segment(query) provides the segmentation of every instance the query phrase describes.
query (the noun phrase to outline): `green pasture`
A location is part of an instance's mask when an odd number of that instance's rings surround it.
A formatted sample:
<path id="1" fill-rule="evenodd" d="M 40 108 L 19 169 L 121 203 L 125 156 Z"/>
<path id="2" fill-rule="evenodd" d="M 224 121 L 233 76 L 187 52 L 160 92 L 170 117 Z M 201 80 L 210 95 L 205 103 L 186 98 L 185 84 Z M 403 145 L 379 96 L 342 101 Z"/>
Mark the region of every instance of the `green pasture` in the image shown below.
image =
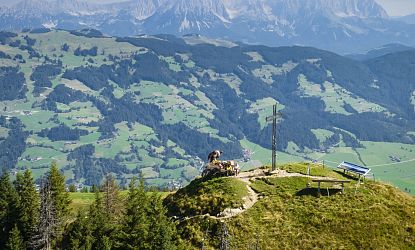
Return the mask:
<path id="1" fill-rule="evenodd" d="M 334 83 L 326 82 L 322 83 L 324 88 L 324 90 L 320 84 L 313 83 L 307 80 L 306 76 L 301 73 L 298 77 L 298 81 L 300 85 L 300 88 L 303 92 L 304 96 L 309 96 L 320 97 L 325 104 L 327 112 L 349 115 L 350 113 L 345 110 L 344 105 L 346 103 L 352 106 L 356 111 L 360 113 L 367 112 L 386 112 L 386 109 L 374 103 L 371 103 L 359 97 L 354 96 L 354 95 L 339 85 Z"/>

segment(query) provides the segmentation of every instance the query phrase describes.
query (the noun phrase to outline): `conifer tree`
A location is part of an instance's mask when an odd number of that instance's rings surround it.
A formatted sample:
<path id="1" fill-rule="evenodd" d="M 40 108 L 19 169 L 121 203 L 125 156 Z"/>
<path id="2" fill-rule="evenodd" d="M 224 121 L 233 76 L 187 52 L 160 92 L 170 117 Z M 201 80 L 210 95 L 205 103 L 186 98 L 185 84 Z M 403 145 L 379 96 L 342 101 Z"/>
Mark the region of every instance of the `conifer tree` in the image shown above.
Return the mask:
<path id="1" fill-rule="evenodd" d="M 102 190 L 104 194 L 104 210 L 108 221 L 112 223 L 117 223 L 120 219 L 122 215 L 122 202 L 119 193 L 119 188 L 115 181 L 115 179 L 113 175 L 109 173 L 106 177 L 102 186 Z"/>
<path id="2" fill-rule="evenodd" d="M 176 228 L 174 222 L 166 216 L 167 210 L 163 205 L 159 194 L 154 194 L 150 196 L 149 203 L 149 216 L 148 216 L 151 227 L 149 229 L 148 241 L 151 243 L 151 249 L 175 249 L 174 237 L 176 233 Z"/>
<path id="3" fill-rule="evenodd" d="M 112 244 L 107 237 L 111 232 L 114 226 L 110 218 L 107 217 L 108 213 L 105 207 L 105 203 L 100 193 L 96 191 L 95 195 L 95 199 L 93 203 L 90 207 L 89 216 L 89 220 L 90 226 L 92 230 L 93 246 L 94 249 L 101 249 L 110 247 Z"/>
<path id="4" fill-rule="evenodd" d="M 75 222 L 70 225 L 64 238 L 64 244 L 68 245 L 68 249 L 110 249 L 113 245 L 112 237 L 110 237 L 115 227 L 113 223 L 107 218 L 107 214 L 105 210 L 104 200 L 101 194 L 97 191 L 95 194 L 95 200 L 90 206 L 88 214 L 79 214 Z"/>
<path id="5" fill-rule="evenodd" d="M 122 249 L 152 249 L 156 250 L 171 249 L 175 249 L 176 247 L 174 239 L 176 233 L 174 224 L 166 215 L 166 211 L 159 196 L 156 194 L 150 196 L 146 193 L 142 177 L 138 185 L 135 178 L 130 182 L 128 198 L 127 197 L 124 219 L 118 243 L 118 247 Z"/>
<path id="6" fill-rule="evenodd" d="M 56 213 L 57 219 L 61 224 L 69 213 L 69 205 L 71 201 L 69 197 L 69 193 L 65 190 L 65 178 L 58 169 L 56 162 L 52 162 L 50 170 L 48 177 L 48 181 L 50 185 L 50 189 L 54 206 Z"/>
<path id="7" fill-rule="evenodd" d="M 25 245 L 23 239 L 17 226 L 16 224 L 10 232 L 8 241 L 6 247 L 7 250 L 20 250 L 25 249 Z"/>
<path id="8" fill-rule="evenodd" d="M 0 178 L 0 249 L 5 249 L 9 234 L 15 225 L 17 221 L 17 210 L 19 201 L 17 193 L 10 181 L 9 174 L 5 171 Z"/>
<path id="9" fill-rule="evenodd" d="M 27 244 L 30 239 L 35 231 L 39 221 L 39 215 L 40 203 L 39 196 L 36 190 L 34 181 L 30 170 L 26 170 L 23 174 L 18 173 L 16 177 L 15 186 L 20 200 L 18 208 L 18 223 L 19 227 L 22 237 L 26 244 Z"/>
<path id="10" fill-rule="evenodd" d="M 33 248 L 38 249 L 50 250 L 54 241 L 58 235 L 58 230 L 60 226 L 59 221 L 57 217 L 57 213 L 54 205 L 54 201 L 50 183 L 49 178 L 42 181 L 40 192 L 40 209 L 39 224 L 36 232 L 32 238 L 30 246 Z"/>
<path id="11" fill-rule="evenodd" d="M 90 218 L 87 213 L 79 212 L 75 221 L 69 225 L 65 233 L 63 241 L 63 248 L 72 250 L 83 249 L 87 250 L 92 249 L 93 244 L 95 239 L 93 238 L 92 231 L 93 231 L 92 227 L 92 223 L 90 222 Z"/>
<path id="12" fill-rule="evenodd" d="M 150 245 L 151 245 L 148 241 L 148 233 L 150 225 L 147 217 L 148 205 L 148 199 L 145 192 L 143 178 L 137 186 L 137 181 L 134 177 L 129 184 L 129 189 L 124 218 L 121 230 L 119 236 L 118 247 L 122 249 L 150 249 Z"/>

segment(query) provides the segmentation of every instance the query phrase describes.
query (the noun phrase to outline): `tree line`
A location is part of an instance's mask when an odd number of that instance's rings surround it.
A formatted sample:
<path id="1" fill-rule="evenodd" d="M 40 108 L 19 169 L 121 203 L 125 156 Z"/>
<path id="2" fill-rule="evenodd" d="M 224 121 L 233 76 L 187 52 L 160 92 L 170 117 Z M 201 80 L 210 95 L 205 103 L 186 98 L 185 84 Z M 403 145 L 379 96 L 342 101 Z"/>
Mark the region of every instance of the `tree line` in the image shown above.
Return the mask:
<path id="1" fill-rule="evenodd" d="M 114 178 L 111 174 L 106 177 L 100 189 L 96 189 L 94 202 L 86 210 L 78 211 L 75 219 L 70 207 L 71 203 L 70 197 L 65 185 L 65 178 L 58 168 L 56 163 L 52 163 L 49 172 L 41 179 L 40 184 L 37 188 L 30 169 L 16 175 L 15 181 L 11 181 L 9 173 L 4 172 L 0 178 L 0 249 L 16 250 L 27 249 L 186 249 L 185 245 L 178 235 L 174 221 L 166 216 L 166 211 L 159 193 L 151 193 L 146 191 L 143 180 L 133 179 L 130 183 L 126 197 L 121 195 Z"/>

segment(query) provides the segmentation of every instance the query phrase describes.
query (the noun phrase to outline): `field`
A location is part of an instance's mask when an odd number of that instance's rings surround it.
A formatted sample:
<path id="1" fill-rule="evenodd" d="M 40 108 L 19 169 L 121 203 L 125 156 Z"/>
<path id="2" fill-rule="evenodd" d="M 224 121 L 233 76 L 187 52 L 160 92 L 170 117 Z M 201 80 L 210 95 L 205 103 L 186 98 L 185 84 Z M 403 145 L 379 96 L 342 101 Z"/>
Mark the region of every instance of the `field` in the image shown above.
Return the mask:
<path id="1" fill-rule="evenodd" d="M 327 112 L 349 115 L 350 113 L 344 109 L 344 105 L 348 104 L 359 113 L 368 112 L 384 112 L 387 110 L 382 107 L 376 104 L 367 101 L 354 95 L 335 83 L 325 82 L 322 87 L 320 84 L 315 84 L 307 80 L 306 76 L 301 75 L 298 77 L 298 81 L 301 87 L 299 88 L 303 91 L 305 96 L 311 96 L 320 97 L 325 103 Z"/>

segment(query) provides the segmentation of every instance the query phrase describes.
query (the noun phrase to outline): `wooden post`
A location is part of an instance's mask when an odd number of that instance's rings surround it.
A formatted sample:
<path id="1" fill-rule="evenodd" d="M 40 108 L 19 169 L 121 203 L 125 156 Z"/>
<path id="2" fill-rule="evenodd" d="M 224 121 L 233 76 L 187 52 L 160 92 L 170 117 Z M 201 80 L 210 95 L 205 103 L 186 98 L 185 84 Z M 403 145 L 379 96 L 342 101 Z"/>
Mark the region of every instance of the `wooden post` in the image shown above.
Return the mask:
<path id="1" fill-rule="evenodd" d="M 321 182 L 318 182 L 318 194 L 321 194 L 320 185 Z"/>

